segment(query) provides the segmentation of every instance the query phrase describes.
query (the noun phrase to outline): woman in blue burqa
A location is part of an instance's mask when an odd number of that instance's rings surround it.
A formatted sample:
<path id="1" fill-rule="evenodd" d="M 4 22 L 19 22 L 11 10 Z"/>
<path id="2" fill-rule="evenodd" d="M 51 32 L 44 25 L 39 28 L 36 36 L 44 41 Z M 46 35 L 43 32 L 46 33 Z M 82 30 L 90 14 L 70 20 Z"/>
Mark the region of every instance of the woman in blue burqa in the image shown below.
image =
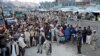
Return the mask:
<path id="1" fill-rule="evenodd" d="M 70 39 L 71 31 L 69 25 L 67 25 L 65 32 L 65 37 L 67 43 Z"/>

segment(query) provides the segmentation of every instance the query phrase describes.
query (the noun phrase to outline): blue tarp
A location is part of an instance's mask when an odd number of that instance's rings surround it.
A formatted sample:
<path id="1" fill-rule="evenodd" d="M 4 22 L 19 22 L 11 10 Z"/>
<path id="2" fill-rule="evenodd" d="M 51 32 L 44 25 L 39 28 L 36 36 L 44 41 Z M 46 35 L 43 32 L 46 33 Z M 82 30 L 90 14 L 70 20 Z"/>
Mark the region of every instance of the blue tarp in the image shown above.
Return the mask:
<path id="1" fill-rule="evenodd" d="M 7 21 L 8 25 L 12 24 L 16 22 L 16 20 L 12 18 L 7 18 Z"/>
<path id="2" fill-rule="evenodd" d="M 3 16 L 0 15 L 0 20 L 3 20 Z"/>
<path id="3" fill-rule="evenodd" d="M 6 23 L 2 20 L 0 20 L 0 26 L 6 25 L 4 24 Z"/>

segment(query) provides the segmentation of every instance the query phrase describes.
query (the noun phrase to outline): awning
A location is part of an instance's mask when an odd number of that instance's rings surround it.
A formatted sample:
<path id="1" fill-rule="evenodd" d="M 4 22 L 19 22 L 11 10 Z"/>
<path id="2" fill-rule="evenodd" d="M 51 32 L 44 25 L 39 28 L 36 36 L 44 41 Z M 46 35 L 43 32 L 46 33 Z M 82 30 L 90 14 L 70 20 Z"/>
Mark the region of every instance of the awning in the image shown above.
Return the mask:
<path id="1" fill-rule="evenodd" d="M 72 11 L 72 9 L 70 8 L 60 8 L 56 10 L 67 12 L 68 11 Z"/>

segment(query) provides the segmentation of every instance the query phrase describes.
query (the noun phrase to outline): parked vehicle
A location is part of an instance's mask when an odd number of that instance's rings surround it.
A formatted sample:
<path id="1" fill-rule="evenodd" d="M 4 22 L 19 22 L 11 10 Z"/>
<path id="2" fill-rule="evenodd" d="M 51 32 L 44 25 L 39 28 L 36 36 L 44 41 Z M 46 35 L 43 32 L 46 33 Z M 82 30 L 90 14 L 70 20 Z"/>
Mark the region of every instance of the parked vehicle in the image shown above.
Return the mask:
<path id="1" fill-rule="evenodd" d="M 6 28 L 4 20 L 0 20 L 0 31 L 7 29 Z"/>
<path id="2" fill-rule="evenodd" d="M 1 6 L 0 9 L 0 33 L 4 33 L 3 32 L 6 28 L 6 27 L 3 15 L 3 10 Z"/>
<path id="3" fill-rule="evenodd" d="M 15 15 L 17 19 L 21 19 L 25 17 L 24 13 L 17 11 L 15 11 L 14 15 Z"/>
<path id="4" fill-rule="evenodd" d="M 0 16 L 0 20 L 3 20 L 3 16 L 1 14 Z"/>
<path id="5" fill-rule="evenodd" d="M 8 11 L 3 11 L 3 16 L 6 17 L 11 17 L 11 13 Z"/>
<path id="6" fill-rule="evenodd" d="M 7 22 L 7 25 L 11 25 L 17 22 L 17 20 L 13 18 L 6 18 Z"/>

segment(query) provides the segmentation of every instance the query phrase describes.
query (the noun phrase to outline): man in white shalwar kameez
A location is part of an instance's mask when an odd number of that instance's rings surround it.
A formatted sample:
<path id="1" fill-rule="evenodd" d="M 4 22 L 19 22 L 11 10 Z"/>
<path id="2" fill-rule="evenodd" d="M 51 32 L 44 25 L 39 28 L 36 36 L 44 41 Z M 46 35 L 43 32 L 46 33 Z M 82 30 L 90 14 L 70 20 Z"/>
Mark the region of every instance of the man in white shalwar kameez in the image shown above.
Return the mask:
<path id="1" fill-rule="evenodd" d="M 25 49 L 26 45 L 24 41 L 23 34 L 21 34 L 21 36 L 18 40 L 19 45 L 20 49 L 20 55 L 24 56 L 25 52 Z"/>
<path id="2" fill-rule="evenodd" d="M 59 34 L 59 31 L 57 27 L 55 27 L 55 33 L 57 41 L 58 45 L 60 40 Z"/>
<path id="3" fill-rule="evenodd" d="M 12 52 L 11 56 L 17 56 L 15 50 L 15 45 L 12 45 Z"/>
<path id="4" fill-rule="evenodd" d="M 51 55 L 50 48 L 50 46 L 51 42 L 47 39 L 46 39 L 43 45 L 46 55 L 49 56 Z"/>
<path id="5" fill-rule="evenodd" d="M 29 31 L 26 30 L 24 33 L 25 39 L 25 41 L 28 47 L 30 47 L 30 35 Z"/>
<path id="6" fill-rule="evenodd" d="M 96 31 L 94 30 L 93 32 L 91 41 L 92 45 L 92 49 L 95 50 L 96 50 L 96 44 L 97 40 Z"/>
<path id="7" fill-rule="evenodd" d="M 54 29 L 54 25 L 53 24 L 49 25 L 51 26 L 51 33 L 52 41 L 54 41 L 54 37 L 55 35 L 54 31 L 55 31 Z"/>
<path id="8" fill-rule="evenodd" d="M 91 40 L 92 36 L 91 38 L 92 32 L 92 31 L 90 27 L 91 26 L 88 26 L 87 33 L 86 43 L 89 44 L 91 44 Z"/>
<path id="9" fill-rule="evenodd" d="M 11 46 L 11 56 L 18 56 L 19 55 L 19 51 L 18 48 L 19 50 L 18 46 L 17 41 L 16 43 L 12 37 Z"/>

